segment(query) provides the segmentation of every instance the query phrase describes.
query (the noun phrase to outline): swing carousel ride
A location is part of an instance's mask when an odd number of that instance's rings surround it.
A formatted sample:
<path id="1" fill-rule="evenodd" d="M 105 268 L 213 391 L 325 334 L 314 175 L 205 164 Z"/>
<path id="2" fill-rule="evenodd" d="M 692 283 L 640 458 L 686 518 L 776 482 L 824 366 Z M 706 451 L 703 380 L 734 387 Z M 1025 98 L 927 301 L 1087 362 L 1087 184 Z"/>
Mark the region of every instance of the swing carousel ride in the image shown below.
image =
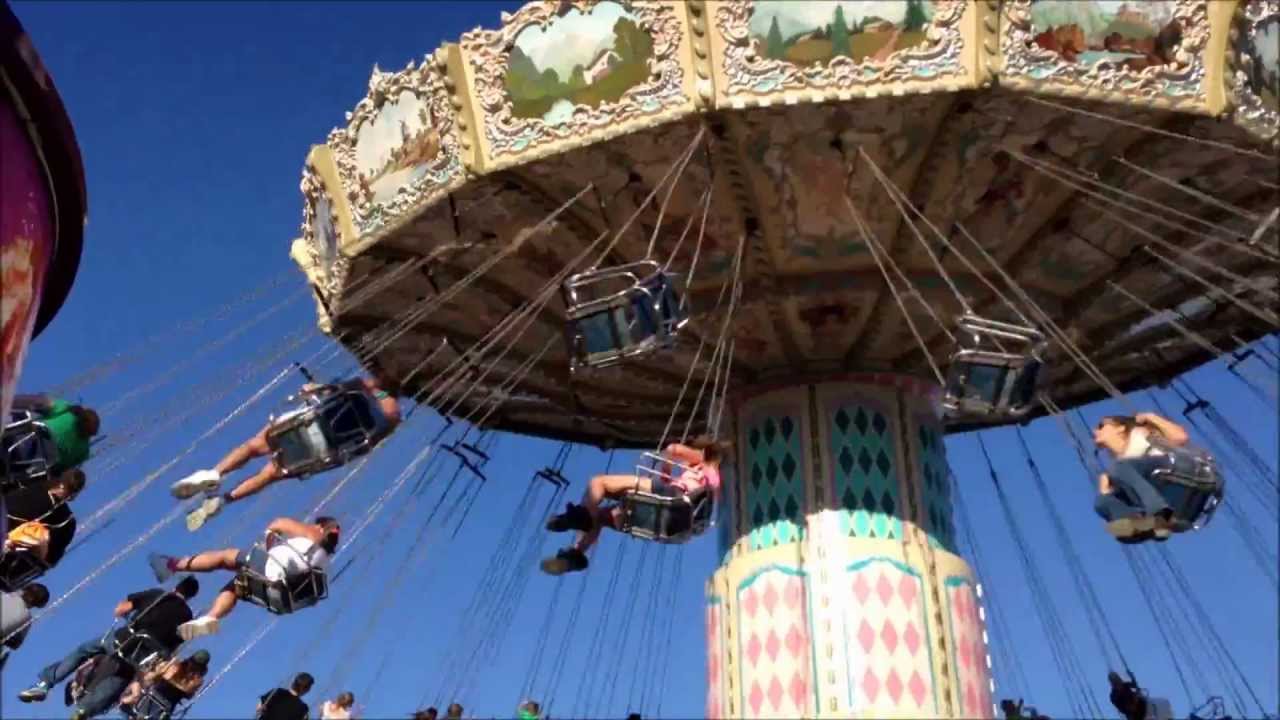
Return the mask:
<path id="1" fill-rule="evenodd" d="M 723 561 L 707 583 L 708 713 L 710 717 L 986 717 L 994 712 L 981 587 L 956 548 L 943 435 L 1024 421 L 1161 384 L 1275 331 L 1277 185 L 1280 5 L 1276 0 L 777 2 L 769 0 L 546 1 L 503 15 L 500 28 L 475 30 L 397 72 L 374 71 L 367 94 L 307 160 L 303 175 L 304 223 L 291 253 L 314 289 L 321 328 L 404 384 L 404 395 L 457 415 L 491 403 L 485 427 L 607 447 L 653 449 L 680 427 L 732 439 L 736 452 L 716 514 Z M 466 401 L 432 389 L 433 379 L 464 370 L 477 393 Z M 1204 523 L 1222 491 L 1198 495 L 1187 523 Z"/>

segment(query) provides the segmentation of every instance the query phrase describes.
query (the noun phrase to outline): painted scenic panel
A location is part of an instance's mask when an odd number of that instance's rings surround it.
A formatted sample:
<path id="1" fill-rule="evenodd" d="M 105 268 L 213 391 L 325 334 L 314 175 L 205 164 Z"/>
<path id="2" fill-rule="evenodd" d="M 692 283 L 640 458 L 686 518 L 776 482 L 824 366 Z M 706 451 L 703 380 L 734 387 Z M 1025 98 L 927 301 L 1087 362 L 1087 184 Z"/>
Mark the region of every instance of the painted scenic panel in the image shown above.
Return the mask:
<path id="1" fill-rule="evenodd" d="M 327 194 L 321 192 L 315 200 L 314 239 L 319 264 L 326 272 L 336 258 L 338 250 L 338 244 L 337 229 L 334 224 L 332 202 Z"/>
<path id="2" fill-rule="evenodd" d="M 383 105 L 372 119 L 362 125 L 356 133 L 355 152 L 360 181 L 374 203 L 384 202 L 394 197 L 398 189 L 420 178 L 429 171 L 429 165 L 440 152 L 440 134 L 435 130 L 427 100 L 409 90 L 405 90 Z"/>
<path id="3" fill-rule="evenodd" d="M 895 52 L 927 43 L 925 30 L 933 16 L 933 3 L 928 0 L 827 0 L 804 2 L 792 0 L 757 0 L 748 26 L 756 54 L 761 57 L 783 61 L 802 66 L 825 63 L 840 55 L 856 61 L 884 62 Z"/>
<path id="4" fill-rule="evenodd" d="M 584 13 L 574 7 L 545 27 L 531 26 L 519 34 L 509 55 L 505 86 L 515 118 L 540 119 L 550 124 L 559 124 L 571 115 L 575 106 L 595 107 L 617 101 L 629 90 L 646 81 L 650 75 L 648 63 L 654 55 L 654 41 L 641 27 L 635 15 L 622 3 L 600 2 Z"/>
<path id="5" fill-rule="evenodd" d="M 1243 55 L 1250 61 L 1244 66 L 1249 89 L 1261 99 L 1263 106 L 1274 112 L 1280 112 L 1280 16 L 1272 16 L 1256 24 L 1252 33 L 1243 36 L 1241 48 Z"/>
<path id="6" fill-rule="evenodd" d="M 1174 63 L 1176 51 L 1182 39 L 1182 25 L 1174 18 L 1175 4 L 1172 0 L 1036 0 L 1031 6 L 1033 45 L 1055 53 L 1065 62 L 1089 66 L 1105 63 L 1135 71 Z"/>

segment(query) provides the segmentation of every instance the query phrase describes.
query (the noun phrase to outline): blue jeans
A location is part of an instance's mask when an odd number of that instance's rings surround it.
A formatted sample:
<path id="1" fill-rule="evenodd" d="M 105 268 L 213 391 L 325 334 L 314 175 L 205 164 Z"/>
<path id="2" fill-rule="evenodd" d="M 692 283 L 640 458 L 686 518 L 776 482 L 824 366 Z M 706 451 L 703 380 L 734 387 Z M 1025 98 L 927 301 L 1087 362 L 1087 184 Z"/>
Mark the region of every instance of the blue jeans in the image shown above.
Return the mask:
<path id="1" fill-rule="evenodd" d="M 1099 495 L 1095 501 L 1095 510 L 1104 520 L 1111 521 L 1129 517 L 1154 515 L 1169 508 L 1169 504 L 1148 478 L 1153 470 L 1164 464 L 1159 458 L 1140 457 L 1116 461 L 1108 474 L 1113 489 L 1112 493 Z"/>
<path id="2" fill-rule="evenodd" d="M 100 637 L 82 643 L 61 660 L 46 667 L 39 674 L 39 680 L 50 687 L 55 686 L 74 673 L 81 664 L 96 655 L 105 655 L 108 651 Z M 86 693 L 78 702 L 75 707 L 82 710 L 90 717 L 106 712 L 116 702 L 128 683 L 125 679 L 116 675 L 103 678 L 88 688 Z"/>

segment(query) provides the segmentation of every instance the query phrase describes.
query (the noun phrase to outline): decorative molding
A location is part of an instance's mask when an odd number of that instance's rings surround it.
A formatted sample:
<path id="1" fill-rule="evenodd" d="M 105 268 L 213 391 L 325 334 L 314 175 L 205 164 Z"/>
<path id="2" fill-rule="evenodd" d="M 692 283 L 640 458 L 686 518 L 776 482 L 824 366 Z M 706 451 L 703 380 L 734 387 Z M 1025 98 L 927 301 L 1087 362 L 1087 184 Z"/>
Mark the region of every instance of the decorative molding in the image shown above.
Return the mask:
<path id="1" fill-rule="evenodd" d="M 337 172 L 351 208 L 353 222 L 361 239 L 381 232 L 414 209 L 433 203 L 467 179 L 462 160 L 458 124 L 444 74 L 431 62 L 424 62 L 420 67 L 411 62 L 402 71 L 391 73 L 383 72 L 375 68 L 369 82 L 368 93 L 347 116 L 348 126 L 331 131 L 327 145 L 332 149 Z M 421 175 L 398 187 L 391 198 L 376 202 L 372 185 L 377 179 L 368 177 L 360 168 L 357 153 L 361 130 L 368 124 L 374 122 L 387 105 L 398 102 L 406 92 L 423 101 L 423 108 L 429 115 L 430 125 L 424 128 L 435 148 L 426 162 L 413 165 L 424 170 Z"/>
<path id="2" fill-rule="evenodd" d="M 1206 72 L 1203 54 L 1209 40 L 1208 0 L 1169 0 L 1175 3 L 1173 17 L 1181 24 L 1182 34 L 1173 63 L 1148 67 L 1138 71 L 1102 61 L 1088 66 L 1064 61 L 1058 52 L 1036 46 L 1032 20 L 1032 0 L 1007 0 L 1003 3 L 1004 17 L 1001 25 L 1002 79 L 1009 85 L 1023 89 L 1047 90 L 1075 96 L 1120 94 L 1129 99 L 1167 105 L 1194 105 L 1204 103 L 1203 83 Z"/>
<path id="3" fill-rule="evenodd" d="M 1263 24 L 1270 22 L 1280 28 L 1280 0 L 1243 0 L 1237 7 L 1230 35 L 1231 40 L 1226 60 L 1229 96 L 1234 107 L 1234 121 L 1263 141 L 1280 144 L 1280 109 L 1267 106 L 1262 98 L 1253 90 L 1248 81 L 1248 76 L 1253 59 L 1244 54 L 1246 45 L 1245 40 L 1257 38 Z"/>
<path id="4" fill-rule="evenodd" d="M 927 43 L 921 47 L 898 50 L 882 61 L 870 60 L 857 61 L 845 56 L 838 56 L 824 63 L 801 66 L 782 60 L 761 57 L 753 47 L 749 24 L 754 8 L 753 0 L 724 0 L 715 6 L 715 25 L 723 45 L 723 93 L 726 97 L 771 95 L 785 91 L 819 91 L 835 93 L 866 93 L 872 86 L 890 83 L 933 83 L 942 78 L 959 78 L 968 74 L 963 62 L 964 43 L 960 26 L 969 0 L 935 0 L 933 18 L 926 32 Z"/>
<path id="5" fill-rule="evenodd" d="M 687 36 L 676 5 L 654 0 L 535 0 L 513 14 L 503 13 L 501 30 L 478 29 L 462 35 L 460 45 L 472 76 L 474 99 L 481 118 L 480 129 L 490 158 L 520 154 L 522 161 L 529 159 L 529 150 L 554 141 L 586 140 L 606 131 L 611 135 L 620 133 L 622 124 L 641 119 L 658 120 L 693 101 L 685 93 L 685 71 L 681 49 Z M 518 36 L 528 28 L 547 29 L 573 8 L 587 15 L 598 3 L 606 1 L 624 6 L 635 16 L 637 23 L 653 40 L 653 57 L 649 60 L 650 79 L 629 89 L 615 102 L 603 102 L 597 108 L 576 104 L 564 123 L 552 124 L 541 118 L 516 118 L 504 84 L 509 65 L 509 57 Z"/>
<path id="6" fill-rule="evenodd" d="M 307 273 L 331 307 L 334 299 L 341 293 L 350 265 L 351 260 L 341 252 L 341 236 L 339 219 L 334 199 L 330 196 L 323 180 L 314 166 L 309 163 L 304 167 L 300 187 L 303 197 L 303 217 L 301 228 L 303 259 Z M 327 206 L 326 214 L 331 235 L 323 238 L 320 210 L 322 203 Z"/>

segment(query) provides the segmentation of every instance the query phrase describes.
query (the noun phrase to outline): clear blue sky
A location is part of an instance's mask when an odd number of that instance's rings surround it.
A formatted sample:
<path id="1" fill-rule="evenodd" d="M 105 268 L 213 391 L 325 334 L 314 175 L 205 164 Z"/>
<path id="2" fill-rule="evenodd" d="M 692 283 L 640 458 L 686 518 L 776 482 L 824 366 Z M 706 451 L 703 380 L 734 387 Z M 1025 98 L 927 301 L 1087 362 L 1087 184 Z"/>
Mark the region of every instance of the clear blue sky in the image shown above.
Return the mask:
<path id="1" fill-rule="evenodd" d="M 76 505 L 83 517 L 167 462 L 276 373 L 279 364 L 251 375 L 244 363 L 261 361 L 289 335 L 314 324 L 313 308 L 297 275 L 234 314 L 186 332 L 176 329 L 291 269 L 286 252 L 300 221 L 299 173 L 305 154 L 363 95 L 373 63 L 393 69 L 478 25 L 493 27 L 510 3 L 14 4 L 54 77 L 75 123 L 88 173 L 90 217 L 80 274 L 67 305 L 31 351 L 21 385 L 28 392 L 52 387 L 157 333 L 166 333 L 138 363 L 82 391 L 84 402 L 102 407 L 163 376 L 165 382 L 123 402 L 104 417 L 107 434 L 148 427 L 148 446 L 105 455 L 88 466 L 91 485 Z M 352 566 L 326 605 L 285 619 L 201 701 L 193 717 L 246 717 L 258 696 L 300 669 L 315 674 L 319 688 L 354 690 L 367 718 L 404 716 L 466 657 L 451 641 L 477 585 L 533 469 L 552 460 L 556 443 L 503 436 L 491 467 L 491 482 L 457 540 L 431 539 L 416 550 L 418 561 L 381 615 L 373 616 L 403 552 L 439 494 L 427 491 L 386 545 L 393 554 Z M 107 571 L 35 630 L 4 671 L 0 717 L 66 717 L 59 700 L 23 706 L 13 696 L 41 666 L 107 627 L 112 607 L 125 593 L 151 585 L 145 549 L 181 552 L 250 541 L 269 515 L 302 513 L 316 493 L 339 477 L 335 475 L 276 488 L 261 502 L 233 508 L 196 536 L 176 523 Z M 1140 680 L 1186 715 L 1187 701 L 1121 554 L 1091 510 L 1091 490 L 1051 420 L 1028 431 L 1070 534 Z M 561 716 L 573 710 L 613 559 L 624 543 L 610 537 L 597 555 L 584 605 L 558 686 L 547 678 L 581 579 L 565 580 L 551 630 L 541 628 L 557 582 L 530 572 L 510 633 L 463 702 L 479 715 L 512 715 L 540 638 L 551 639 L 536 691 Z M 1270 711 L 1277 709 L 1277 592 L 1253 567 L 1224 512 L 1206 531 L 1169 542 L 1236 659 Z M 987 564 L 986 592 L 998 597 L 1011 637 L 992 637 L 1012 648 L 1028 679 L 1027 700 L 1055 718 L 1071 716 L 993 490 L 971 437 L 951 438 L 948 449 Z M 1014 507 L 1100 700 L 1105 704 L 1105 666 L 1086 626 L 1084 611 L 1010 430 L 988 435 Z M 185 473 L 211 464 L 233 443 L 253 432 L 283 395 L 282 387 L 182 460 L 46 579 L 56 597 L 174 507 L 163 486 Z M 661 710 L 668 717 L 700 717 L 704 706 L 703 584 L 717 560 L 709 537 L 680 550 L 674 640 L 663 662 L 671 666 Z M 395 478 L 437 424 L 424 412 L 389 444 L 335 502 L 347 525 Z M 1191 376 L 1240 425 L 1264 457 L 1276 459 L 1276 408 L 1261 404 L 1214 366 Z M 628 694 L 657 689 L 650 669 L 632 686 L 640 635 L 651 631 L 639 616 L 624 654 L 620 641 L 606 643 L 601 663 L 625 662 L 614 691 L 589 712 L 624 716 Z M 221 666 L 268 617 L 245 605 L 206 646 Z M 604 453 L 579 447 L 567 468 L 577 495 L 584 476 L 603 467 Z M 639 543 L 630 543 L 619 596 L 653 593 L 651 575 L 632 589 Z M 209 345 L 290 296 L 295 299 L 218 346 Z M 322 346 L 313 331 L 291 360 Z M 1275 553 L 1275 527 L 1253 513 Z M 208 578 L 199 600 L 207 603 L 221 579 Z M 367 531 L 364 540 L 379 538 L 390 512 Z M 180 409 L 212 393 L 189 418 Z M 348 365 L 343 359 L 319 369 L 333 375 Z M 1166 618 L 1173 633 L 1188 633 L 1186 625 Z M 1088 407 L 1090 420 L 1114 408 Z"/>

